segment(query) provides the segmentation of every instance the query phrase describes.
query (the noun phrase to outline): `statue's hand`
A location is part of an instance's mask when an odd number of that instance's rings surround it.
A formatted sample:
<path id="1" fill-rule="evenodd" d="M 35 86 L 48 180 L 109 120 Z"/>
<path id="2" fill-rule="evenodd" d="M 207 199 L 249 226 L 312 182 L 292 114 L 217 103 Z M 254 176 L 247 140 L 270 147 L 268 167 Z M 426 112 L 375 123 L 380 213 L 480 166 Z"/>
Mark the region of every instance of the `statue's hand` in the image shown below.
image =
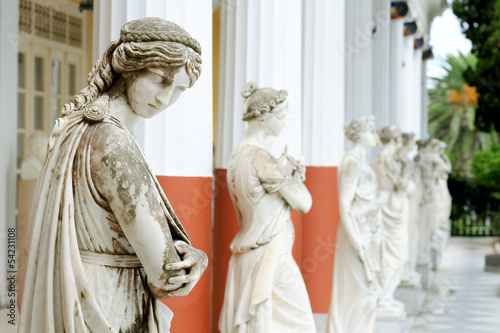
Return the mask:
<path id="1" fill-rule="evenodd" d="M 303 158 L 301 158 L 294 164 L 295 166 L 295 168 L 293 176 L 297 179 L 302 182 L 304 182 L 306 178 L 305 176 L 306 172 L 306 167 L 304 163 L 303 162 Z"/>
<path id="2" fill-rule="evenodd" d="M 202 251 L 194 248 L 182 241 L 176 241 L 174 244 L 177 251 L 181 257 L 182 261 L 175 263 L 168 264 L 165 268 L 169 270 L 180 271 L 184 270 L 187 274 L 172 277 L 168 279 L 168 284 L 183 284 L 182 286 L 172 291 L 168 295 L 169 297 L 178 296 L 184 296 L 189 294 L 203 274 L 208 265 L 208 259 L 206 254 Z"/>

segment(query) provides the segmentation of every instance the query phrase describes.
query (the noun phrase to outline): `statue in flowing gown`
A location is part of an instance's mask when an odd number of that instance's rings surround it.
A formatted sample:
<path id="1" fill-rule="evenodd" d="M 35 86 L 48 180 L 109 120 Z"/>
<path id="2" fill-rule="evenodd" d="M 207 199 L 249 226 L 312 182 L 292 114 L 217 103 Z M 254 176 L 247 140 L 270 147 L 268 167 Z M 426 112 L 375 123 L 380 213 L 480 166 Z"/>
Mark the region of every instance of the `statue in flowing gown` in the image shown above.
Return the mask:
<path id="1" fill-rule="evenodd" d="M 419 230 L 420 216 L 419 204 L 422 191 L 419 170 L 415 165 L 413 161 L 408 154 L 414 149 L 416 145 L 414 133 L 402 133 L 402 144 L 397 153 L 396 158 L 401 167 L 402 178 L 405 178 L 407 184 L 405 191 L 408 208 L 407 210 L 408 230 L 408 258 L 402 278 L 402 281 L 419 284 L 420 277 L 416 270 L 416 266 L 418 251 Z"/>
<path id="2" fill-rule="evenodd" d="M 375 158 L 373 166 L 377 176 L 381 199 L 382 215 L 382 219 L 384 227 L 384 257 L 383 261 L 385 281 L 384 294 L 379 303 L 381 309 L 400 312 L 404 310 L 404 304 L 394 300 L 393 295 L 400 282 L 408 256 L 408 203 L 407 196 L 405 191 L 408 185 L 407 179 L 402 176 L 402 166 L 397 160 L 397 152 L 401 145 L 401 133 L 398 127 L 394 125 L 389 125 L 379 131 L 379 137 L 384 145 L 384 149 Z"/>
<path id="3" fill-rule="evenodd" d="M 236 211 L 240 229 L 230 246 L 232 255 L 229 263 L 224 300 L 218 327 L 222 333 L 262 333 L 315 332 L 315 326 L 307 291 L 299 269 L 292 256 L 292 248 L 294 240 L 294 228 L 290 217 L 292 208 L 302 213 L 308 212 L 313 201 L 303 182 L 305 178 L 305 166 L 288 155 L 286 150 L 280 158 L 275 158 L 264 147 L 264 141 L 267 136 L 277 136 L 286 123 L 287 104 L 286 99 L 288 93 L 284 90 L 279 91 L 269 88 L 257 88 L 255 83 L 250 82 L 242 89 L 242 94 L 245 99 L 243 119 L 249 123 L 244 137 L 230 158 L 227 174 L 230 195 Z"/>
<path id="4" fill-rule="evenodd" d="M 38 186 L 36 203 L 28 237 L 31 241 L 24 253 L 26 266 L 21 268 L 20 276 L 22 288 L 19 332 L 168 332 L 173 313 L 157 299 L 185 295 L 190 292 L 207 266 L 207 256 L 190 245 L 189 237 L 174 212 L 146 161 L 132 133 L 134 126 L 140 117 L 150 118 L 174 103 L 180 93 L 194 84 L 201 72 L 201 49 L 197 41 L 176 24 L 156 18 L 146 18 L 126 23 L 122 28 L 119 40 L 112 42 L 102 57 L 97 62 L 88 77 L 89 85 L 76 95 L 73 102 L 65 105 L 50 137 L 47 155 Z"/>
<path id="5" fill-rule="evenodd" d="M 431 261 L 431 241 L 436 224 L 436 193 L 435 188 L 436 181 L 434 169 L 435 168 L 433 155 L 435 154 L 432 147 L 436 139 L 417 140 L 418 152 L 414 159 L 415 164 L 419 171 L 422 188 L 422 192 L 419 205 L 420 212 L 419 231 L 419 242 L 417 263 L 420 265 L 430 265 Z"/>
<path id="6" fill-rule="evenodd" d="M 344 155 L 339 168 L 339 200 L 340 222 L 338 227 L 335 256 L 332 293 L 327 325 L 327 333 L 368 333 L 373 332 L 376 316 L 377 304 L 383 290 L 383 274 L 382 267 L 383 245 L 383 226 L 381 216 L 380 201 L 376 175 L 366 158 L 366 151 L 375 146 L 378 140 L 378 136 L 374 129 L 375 124 L 373 117 L 366 118 L 362 117 L 354 120 L 345 126 L 345 133 L 347 138 L 354 143 L 353 148 Z"/>
<path id="7" fill-rule="evenodd" d="M 433 262 L 433 268 L 436 269 L 439 264 L 442 254 L 450 236 L 450 228 L 451 230 L 450 220 L 452 200 L 447 183 L 449 174 L 452 169 L 451 161 L 446 154 L 446 149 L 447 145 L 443 141 L 437 140 L 433 146 L 435 153 L 434 171 L 436 180 L 435 189 L 436 193 L 437 207 L 435 226 L 432 238 L 432 245 L 436 253 L 435 262 Z"/>

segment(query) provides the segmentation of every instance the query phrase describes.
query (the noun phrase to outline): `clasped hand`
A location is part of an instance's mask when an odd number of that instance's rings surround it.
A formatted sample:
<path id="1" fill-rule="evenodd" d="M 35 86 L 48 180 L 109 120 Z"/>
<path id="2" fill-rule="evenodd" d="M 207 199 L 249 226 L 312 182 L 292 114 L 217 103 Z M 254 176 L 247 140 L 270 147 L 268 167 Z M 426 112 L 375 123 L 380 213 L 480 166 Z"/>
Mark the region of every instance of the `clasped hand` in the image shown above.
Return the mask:
<path id="1" fill-rule="evenodd" d="M 175 241 L 174 245 L 182 261 L 175 263 L 171 263 L 165 266 L 166 270 L 179 271 L 181 275 L 171 277 L 167 280 L 169 284 L 182 284 L 182 286 L 168 293 L 168 297 L 179 296 L 184 296 L 190 293 L 204 272 L 208 265 L 208 259 L 206 254 L 202 251 L 192 247 L 183 241 Z"/>

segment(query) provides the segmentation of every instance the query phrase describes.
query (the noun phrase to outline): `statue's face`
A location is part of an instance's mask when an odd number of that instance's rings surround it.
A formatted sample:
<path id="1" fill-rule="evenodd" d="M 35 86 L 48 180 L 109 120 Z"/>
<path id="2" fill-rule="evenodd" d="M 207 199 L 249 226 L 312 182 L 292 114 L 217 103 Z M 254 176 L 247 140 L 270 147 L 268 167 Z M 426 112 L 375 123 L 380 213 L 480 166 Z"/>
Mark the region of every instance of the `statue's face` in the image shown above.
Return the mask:
<path id="1" fill-rule="evenodd" d="M 179 98 L 180 94 L 190 86 L 190 78 L 184 66 L 174 75 L 172 84 L 166 82 L 167 72 L 161 68 L 148 68 L 140 74 L 130 78 L 130 82 L 127 82 L 127 94 L 130 105 L 133 111 L 137 114 L 145 118 L 150 118 L 164 110 L 175 102 Z"/>
<path id="2" fill-rule="evenodd" d="M 286 102 L 278 105 L 274 108 L 272 113 L 266 118 L 261 120 L 261 126 L 264 128 L 267 135 L 278 136 L 283 128 L 287 126 L 287 118 L 286 120 L 287 113 L 288 103 Z"/>
<path id="3" fill-rule="evenodd" d="M 378 135 L 374 129 L 372 130 L 363 131 L 360 135 L 360 139 L 359 137 L 358 143 L 367 148 L 372 148 L 376 146 L 379 141 L 379 139 Z"/>

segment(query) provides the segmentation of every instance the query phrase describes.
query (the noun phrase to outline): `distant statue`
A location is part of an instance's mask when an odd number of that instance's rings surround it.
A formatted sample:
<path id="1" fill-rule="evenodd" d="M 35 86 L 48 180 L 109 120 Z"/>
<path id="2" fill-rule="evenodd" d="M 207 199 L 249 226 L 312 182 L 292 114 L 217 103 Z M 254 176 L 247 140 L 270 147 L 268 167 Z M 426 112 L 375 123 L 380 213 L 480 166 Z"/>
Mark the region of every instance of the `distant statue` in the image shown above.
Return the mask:
<path id="1" fill-rule="evenodd" d="M 437 204 L 436 218 L 434 232 L 432 236 L 433 245 L 432 245 L 437 252 L 437 258 L 435 258 L 434 268 L 436 269 L 450 235 L 450 228 L 451 230 L 450 220 L 452 200 L 447 181 L 452 169 L 452 165 L 450 160 L 446 153 L 446 143 L 437 139 L 433 147 L 436 155 L 434 169 L 436 181 L 435 187 Z"/>
<path id="2" fill-rule="evenodd" d="M 376 146 L 379 137 L 375 131 L 375 121 L 373 117 L 361 117 L 352 121 L 344 127 L 346 137 L 355 144 L 353 148 L 344 155 L 339 168 L 339 200 L 340 222 L 338 226 L 334 266 L 333 287 L 327 325 L 327 333 L 350 333 L 357 332 L 368 333 L 373 332 L 376 316 L 377 304 L 383 289 L 382 253 L 383 249 L 383 225 L 381 215 L 380 201 L 376 175 L 366 158 L 367 151 Z"/>
<path id="3" fill-rule="evenodd" d="M 404 304 L 398 301 L 394 300 L 393 295 L 400 282 L 408 256 L 408 202 L 406 192 L 408 184 L 408 179 L 402 176 L 402 166 L 397 159 L 397 153 L 401 146 L 401 133 L 398 127 L 394 125 L 389 125 L 379 131 L 379 136 L 384 146 L 384 148 L 380 154 L 376 156 L 373 165 L 375 171 L 377 176 L 381 199 L 382 217 L 384 228 L 384 272 L 385 279 L 384 294 L 379 303 L 379 307 L 386 310 L 400 312 L 404 310 Z"/>
<path id="4" fill-rule="evenodd" d="M 433 147 L 436 143 L 436 139 L 417 140 L 418 152 L 414 159 L 415 164 L 419 171 L 422 188 L 422 192 L 419 205 L 420 215 L 419 242 L 417 263 L 421 265 L 431 265 L 431 259 L 430 253 L 431 247 L 431 241 L 436 225 L 436 180 L 434 168 L 437 155 Z"/>
<path id="5" fill-rule="evenodd" d="M 44 163 L 47 151 L 48 138 L 44 131 L 36 131 L 27 137 L 26 143 L 27 151 L 23 158 L 21 165 L 21 180 L 38 180 Z"/>
<path id="6" fill-rule="evenodd" d="M 420 210 L 419 205 L 422 192 L 422 188 L 419 170 L 415 165 L 412 159 L 410 159 L 409 154 L 416 146 L 415 133 L 402 133 L 401 137 L 402 141 L 401 145 L 396 155 L 396 160 L 401 166 L 401 172 L 402 176 L 405 180 L 406 186 L 404 190 L 406 195 L 405 199 L 408 207 L 407 211 L 408 231 L 408 258 L 402 278 L 402 281 L 409 283 L 414 283 L 418 284 L 420 279 L 419 275 L 416 271 L 416 266 L 418 251 L 419 230 L 420 218 Z"/>
<path id="7" fill-rule="evenodd" d="M 230 246 L 232 254 L 229 264 L 224 301 L 219 322 L 219 328 L 222 333 L 307 332 L 315 332 L 315 326 L 308 296 L 304 282 L 299 269 L 292 256 L 292 248 L 294 240 L 294 227 L 290 218 L 292 207 L 301 213 L 307 213 L 312 205 L 312 198 L 304 184 L 306 170 L 304 165 L 287 154 L 286 149 L 280 158 L 273 157 L 264 147 L 264 139 L 269 136 L 277 136 L 286 125 L 287 105 L 287 90 L 278 91 L 271 88 L 257 88 L 256 83 L 250 82 L 242 89 L 242 95 L 245 99 L 243 110 L 243 118 L 248 124 L 244 137 L 230 158 L 227 173 L 229 192 L 237 214 L 240 229 Z"/>
<path id="8" fill-rule="evenodd" d="M 47 156 L 38 186 L 35 217 L 31 220 L 26 251 L 28 265 L 21 267 L 20 282 L 23 289 L 19 332 L 168 332 L 173 314 L 159 299 L 189 294 L 207 266 L 207 255 L 190 245 L 189 237 L 175 214 L 155 176 L 151 171 L 132 133 L 134 126 L 140 118 L 149 118 L 161 112 L 176 101 L 181 93 L 195 84 L 201 70 L 201 49 L 199 43 L 178 25 L 158 18 L 145 18 L 126 23 L 121 29 L 120 38 L 109 45 L 88 76 L 89 85 L 76 95 L 72 103 L 65 104 L 50 137 Z"/>

